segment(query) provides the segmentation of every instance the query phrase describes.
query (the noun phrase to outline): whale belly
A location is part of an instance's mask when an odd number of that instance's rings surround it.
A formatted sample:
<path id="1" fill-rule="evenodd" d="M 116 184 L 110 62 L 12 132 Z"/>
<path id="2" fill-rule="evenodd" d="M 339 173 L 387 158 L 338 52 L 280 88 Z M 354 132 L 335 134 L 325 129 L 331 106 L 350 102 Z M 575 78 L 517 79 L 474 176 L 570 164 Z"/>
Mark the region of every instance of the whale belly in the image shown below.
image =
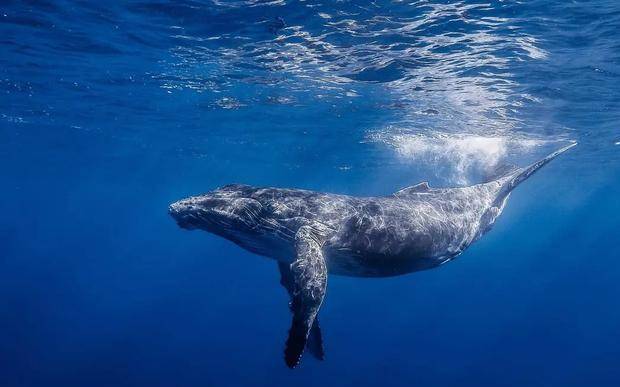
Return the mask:
<path id="1" fill-rule="evenodd" d="M 413 256 L 405 254 L 395 255 L 389 255 L 376 253 L 360 252 L 347 249 L 330 249 L 326 251 L 326 256 L 328 271 L 331 274 L 352 277 L 389 277 L 402 275 L 418 271 L 430 269 L 438 266 L 455 256 L 439 256 L 435 257 L 427 256 Z"/>
<path id="2" fill-rule="evenodd" d="M 468 246 L 470 240 L 469 233 L 451 224 L 426 222 L 423 227 L 414 227 L 410 224 L 390 222 L 382 222 L 374 221 L 371 227 L 361 227 L 344 229 L 327 241 L 325 248 L 328 261 L 328 270 L 338 275 L 362 277 L 387 277 L 400 275 L 436 267 L 455 257 Z"/>

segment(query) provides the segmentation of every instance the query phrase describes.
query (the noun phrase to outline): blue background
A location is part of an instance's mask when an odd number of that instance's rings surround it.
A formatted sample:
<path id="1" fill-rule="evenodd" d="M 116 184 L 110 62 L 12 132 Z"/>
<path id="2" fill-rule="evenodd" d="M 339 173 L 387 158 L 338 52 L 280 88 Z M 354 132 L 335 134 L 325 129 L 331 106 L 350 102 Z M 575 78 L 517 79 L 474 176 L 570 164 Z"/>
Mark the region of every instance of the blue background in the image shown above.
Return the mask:
<path id="1" fill-rule="evenodd" d="M 206 1 L 152 2 L 2 1 L 0 13 L 0 386 L 230 386 L 315 385 L 616 386 L 620 383 L 620 261 L 620 95 L 620 5 L 616 0 L 497 2 L 320 2 L 312 1 Z M 329 278 L 327 299 L 320 313 L 327 352 L 324 363 L 305 356 L 299 369 L 287 370 L 281 356 L 290 318 L 275 262 L 251 254 L 216 236 L 179 229 L 166 213 L 169 202 L 234 182 L 364 195 L 388 194 L 426 178 L 435 186 L 472 185 L 496 165 L 508 161 L 524 165 L 551 151 L 568 138 L 580 143 L 515 190 L 495 228 L 454 262 L 435 270 L 386 279 Z"/>

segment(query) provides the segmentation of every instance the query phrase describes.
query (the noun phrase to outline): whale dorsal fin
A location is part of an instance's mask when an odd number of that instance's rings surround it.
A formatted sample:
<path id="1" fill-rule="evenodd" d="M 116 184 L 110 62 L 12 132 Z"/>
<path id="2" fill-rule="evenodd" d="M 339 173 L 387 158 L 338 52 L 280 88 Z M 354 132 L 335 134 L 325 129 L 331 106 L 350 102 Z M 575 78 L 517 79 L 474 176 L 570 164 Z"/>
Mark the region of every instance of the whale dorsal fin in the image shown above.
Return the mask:
<path id="1" fill-rule="evenodd" d="M 425 181 L 409 187 L 407 187 L 396 192 L 394 195 L 398 196 L 402 196 L 410 194 L 427 192 L 431 189 L 428 183 L 428 182 Z"/>
<path id="2" fill-rule="evenodd" d="M 295 236 L 295 258 L 291 264 L 279 264 L 282 277 L 282 283 L 287 289 L 291 297 L 290 308 L 293 315 L 292 322 L 285 348 L 285 360 L 287 365 L 292 368 L 298 365 L 306 345 L 315 356 L 322 358 L 323 352 L 319 327 L 316 317 L 325 295 L 327 280 L 327 269 L 321 246 L 314 230 L 309 226 L 302 226 Z"/>

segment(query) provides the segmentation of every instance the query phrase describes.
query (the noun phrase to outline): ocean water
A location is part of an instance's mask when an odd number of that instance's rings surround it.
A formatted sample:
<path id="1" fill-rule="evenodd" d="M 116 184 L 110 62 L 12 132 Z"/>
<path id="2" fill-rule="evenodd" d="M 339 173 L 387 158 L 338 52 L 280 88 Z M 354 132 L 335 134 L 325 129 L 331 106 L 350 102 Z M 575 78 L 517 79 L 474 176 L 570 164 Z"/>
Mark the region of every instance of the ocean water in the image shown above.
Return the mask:
<path id="1" fill-rule="evenodd" d="M 0 386 L 615 386 L 620 383 L 620 5 L 617 0 L 569 1 L 249 1 L 57 1 L 4 1 L 0 2 Z M 384 195 L 426 179 L 435 187 L 475 185 L 504 163 L 526 165 L 573 139 L 579 144 L 517 188 L 493 230 L 453 262 L 433 270 L 385 279 L 329 277 L 327 296 L 320 313 L 327 357 L 322 363 L 306 355 L 297 369 L 286 369 L 282 353 L 290 317 L 276 264 L 207 233 L 182 231 L 167 214 L 168 203 L 230 183 L 301 188 L 354 195 Z"/>

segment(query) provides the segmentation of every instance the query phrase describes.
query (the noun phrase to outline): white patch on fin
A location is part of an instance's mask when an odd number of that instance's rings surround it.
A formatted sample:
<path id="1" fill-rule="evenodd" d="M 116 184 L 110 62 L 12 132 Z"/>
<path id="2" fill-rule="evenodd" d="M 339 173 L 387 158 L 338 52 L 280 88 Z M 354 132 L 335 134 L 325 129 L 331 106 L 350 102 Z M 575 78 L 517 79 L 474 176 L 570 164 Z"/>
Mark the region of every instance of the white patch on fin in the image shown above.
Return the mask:
<path id="1" fill-rule="evenodd" d="M 417 193 L 422 193 L 430 191 L 430 187 L 428 183 L 429 182 L 424 181 L 412 186 L 402 189 L 398 191 L 393 195 L 398 196 L 400 196 Z"/>

